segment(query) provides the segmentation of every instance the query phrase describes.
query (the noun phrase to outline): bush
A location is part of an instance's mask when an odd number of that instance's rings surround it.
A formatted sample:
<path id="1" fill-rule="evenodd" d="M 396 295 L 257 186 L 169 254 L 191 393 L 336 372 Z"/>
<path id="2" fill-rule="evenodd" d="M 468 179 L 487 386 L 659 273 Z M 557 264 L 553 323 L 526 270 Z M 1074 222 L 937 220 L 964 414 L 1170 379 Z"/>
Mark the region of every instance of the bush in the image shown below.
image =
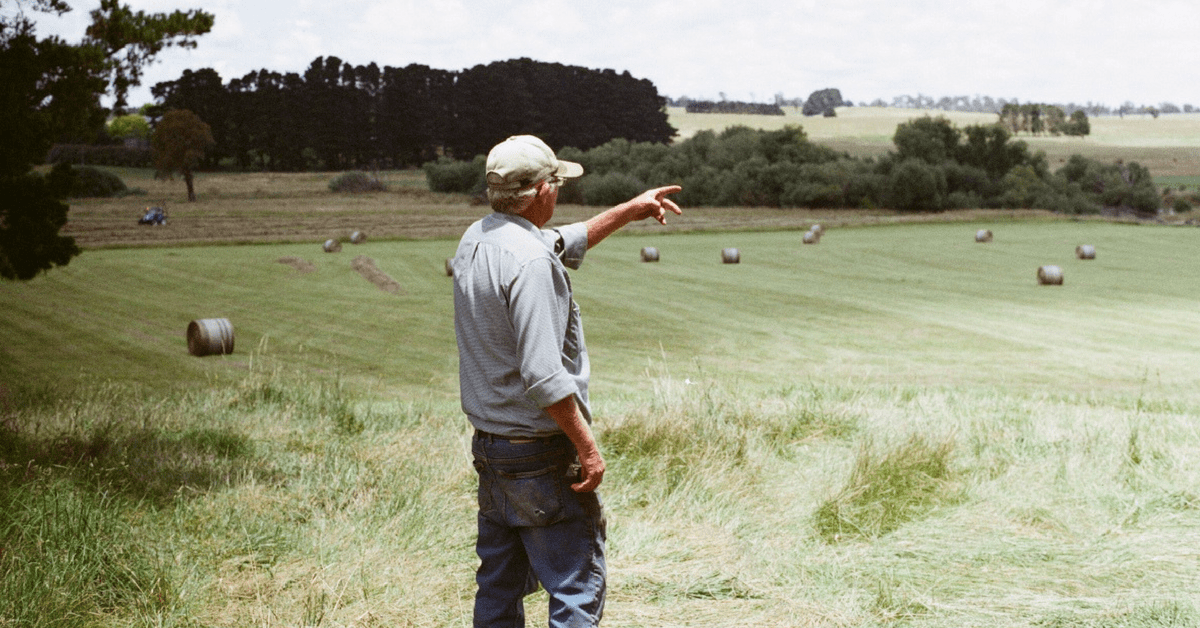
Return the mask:
<path id="1" fill-rule="evenodd" d="M 1192 211 L 1192 205 L 1186 198 L 1180 197 L 1173 202 L 1173 210 L 1177 213 L 1186 213 Z"/>
<path id="2" fill-rule="evenodd" d="M 359 193 L 386 191 L 386 186 L 377 176 L 360 171 L 344 172 L 329 182 L 329 189 L 334 192 Z"/>
<path id="3" fill-rule="evenodd" d="M 434 162 L 428 162 L 422 166 L 430 190 L 436 192 L 443 192 L 473 194 L 480 194 L 486 189 L 486 156 L 478 155 L 471 161 L 457 161 L 443 156 Z"/>
<path id="4" fill-rule="evenodd" d="M 130 191 L 119 177 L 111 173 L 87 166 L 75 167 L 68 163 L 57 163 L 46 178 L 49 187 L 54 195 L 59 198 L 104 198 L 128 195 Z"/>
<path id="5" fill-rule="evenodd" d="M 124 195 L 127 191 L 127 187 L 117 175 L 91 167 L 85 166 L 74 168 L 74 179 L 71 191 L 71 197 L 77 198 L 82 197 L 110 197 Z"/>
<path id="6" fill-rule="evenodd" d="M 944 172 L 939 167 L 928 164 L 917 158 L 910 158 L 897 165 L 892 171 L 889 182 L 889 195 L 890 203 L 895 209 L 910 211 L 937 211 L 945 208 L 946 204 L 947 183 Z"/>
<path id="7" fill-rule="evenodd" d="M 1021 165 L 1012 169 L 1002 179 L 1005 191 L 1001 198 L 1002 205 L 1007 208 L 1033 208 L 1046 205 L 1042 202 L 1050 193 L 1050 187 L 1048 183 L 1039 178 L 1033 167 L 1026 165 Z"/>
<path id="8" fill-rule="evenodd" d="M 620 204 L 636 196 L 646 189 L 645 184 L 634 176 L 622 173 L 614 172 L 604 175 L 585 175 L 579 182 L 579 187 L 584 203 L 588 205 L 609 206 Z"/>

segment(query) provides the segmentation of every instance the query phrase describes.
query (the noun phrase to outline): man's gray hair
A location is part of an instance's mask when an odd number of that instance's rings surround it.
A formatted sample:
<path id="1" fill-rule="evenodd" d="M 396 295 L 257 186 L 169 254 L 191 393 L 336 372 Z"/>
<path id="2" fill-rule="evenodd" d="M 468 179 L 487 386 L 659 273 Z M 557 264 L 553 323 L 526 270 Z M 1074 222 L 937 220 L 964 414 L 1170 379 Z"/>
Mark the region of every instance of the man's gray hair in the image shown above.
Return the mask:
<path id="1" fill-rule="evenodd" d="M 525 211 L 533 201 L 538 192 L 538 185 L 533 185 L 526 188 L 515 190 L 499 190 L 488 187 L 487 196 L 492 209 L 497 212 L 518 215 Z"/>

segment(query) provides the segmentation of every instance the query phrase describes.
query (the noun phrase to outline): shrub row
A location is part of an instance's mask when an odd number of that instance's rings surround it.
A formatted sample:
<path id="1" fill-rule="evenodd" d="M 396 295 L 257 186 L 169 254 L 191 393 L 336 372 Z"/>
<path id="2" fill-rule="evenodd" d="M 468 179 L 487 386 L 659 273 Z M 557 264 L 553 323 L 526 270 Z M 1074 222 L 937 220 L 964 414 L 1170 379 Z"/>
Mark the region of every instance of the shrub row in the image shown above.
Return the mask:
<path id="1" fill-rule="evenodd" d="M 859 159 L 810 142 L 801 126 L 788 126 L 778 131 L 760 131 L 737 125 L 719 133 L 704 131 L 677 144 L 632 143 L 620 138 L 584 152 L 570 147 L 558 151 L 562 159 L 581 162 L 586 176 L 563 187 L 559 202 L 605 205 L 617 204 L 652 186 L 683 185 L 677 201 L 692 207 L 873 208 L 925 211 L 977 208 L 1039 208 L 1066 214 L 1091 214 L 1110 207 L 1145 215 L 1156 214 L 1161 202 L 1148 170 L 1134 162 L 1101 163 L 1076 154 L 1053 174 L 1043 151 L 1034 152 L 1000 125 L 955 126 L 945 118 L 926 117 L 899 124 L 893 140 L 897 150 L 877 159 Z M 426 177 L 432 191 L 477 193 L 484 188 L 484 156 L 467 163 L 443 159 L 425 165 Z"/>
<path id="2" fill-rule="evenodd" d="M 585 152 L 568 147 L 558 151 L 561 158 L 580 162 L 588 174 L 563 188 L 559 202 L 610 205 L 623 201 L 650 187 L 678 184 L 684 187 L 677 200 L 687 206 L 746 206 L 830 208 L 864 208 L 885 207 L 910 211 L 937 211 L 968 208 L 1039 208 L 1065 213 L 1097 213 L 1107 206 L 1152 216 L 1162 203 L 1147 169 L 1134 162 L 1105 164 L 1076 155 L 1052 174 L 1044 152 L 1031 153 L 1024 141 L 1012 141 L 1010 132 L 998 125 L 982 125 L 959 129 L 944 118 L 927 117 L 899 125 L 893 140 L 898 149 L 880 158 L 857 159 L 810 142 L 800 126 L 789 126 L 777 131 L 763 131 L 738 126 L 717 134 L 707 130 L 675 145 L 629 142 L 620 138 Z M 475 193 L 483 189 L 483 156 L 467 163 L 444 159 L 424 165 L 430 190 Z"/>
<path id="3" fill-rule="evenodd" d="M 49 164 L 67 163 L 79 165 L 93 165 L 123 167 L 137 167 L 141 168 L 152 167 L 152 154 L 150 148 L 133 148 L 122 145 L 94 145 L 72 144 L 56 144 L 51 149 L 45 162 Z"/>

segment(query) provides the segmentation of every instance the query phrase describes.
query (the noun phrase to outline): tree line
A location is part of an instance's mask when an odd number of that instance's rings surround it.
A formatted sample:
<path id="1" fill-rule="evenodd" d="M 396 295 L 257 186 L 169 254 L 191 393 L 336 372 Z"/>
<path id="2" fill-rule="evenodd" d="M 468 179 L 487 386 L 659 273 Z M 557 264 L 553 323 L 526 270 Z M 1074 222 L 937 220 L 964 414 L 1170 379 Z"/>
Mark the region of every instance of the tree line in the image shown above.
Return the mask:
<path id="1" fill-rule="evenodd" d="M 649 187 L 678 184 L 683 187 L 676 200 L 687 206 L 749 206 L 821 208 L 890 208 L 908 211 L 937 211 L 972 208 L 1040 208 L 1068 214 L 1100 213 L 1104 208 L 1153 217 L 1161 202 L 1148 170 L 1136 163 L 1104 163 L 1074 155 L 1057 171 L 1052 173 L 1044 152 L 1035 152 L 999 124 L 975 125 L 959 128 L 944 117 L 925 117 L 899 124 L 892 139 L 896 149 L 879 158 L 856 158 L 810 141 L 801 126 L 793 125 L 772 132 L 737 125 L 721 132 L 703 131 L 686 140 L 670 145 L 631 142 L 620 138 L 590 150 L 562 149 L 560 157 L 583 164 L 587 175 L 560 190 L 560 201 L 599 205 L 615 204 Z M 424 166 L 432 190 L 477 193 L 484 188 L 483 155 L 471 161 L 442 160 Z"/>
<path id="2" fill-rule="evenodd" d="M 442 70 L 416 64 L 400 67 L 349 64 L 336 57 L 317 57 L 303 74 L 259 70 L 226 82 L 213 69 L 186 70 L 179 79 L 156 84 L 151 91 L 159 103 L 149 112 L 153 118 L 171 109 L 189 109 L 210 126 L 215 143 L 201 167 L 216 168 L 220 163 L 244 170 L 304 171 L 410 167 L 445 156 L 473 157 L 513 134 L 537 133 L 552 147 L 574 146 L 589 149 L 621 136 L 635 142 L 668 142 L 677 132 L 667 123 L 666 101 L 650 81 L 610 70 L 598 70 L 522 58 L 496 62 L 459 71 Z"/>
<path id="3" fill-rule="evenodd" d="M 915 96 L 909 95 L 897 95 L 889 101 L 877 98 L 869 103 L 861 101 L 860 106 L 928 109 L 982 113 L 993 113 L 1000 114 L 1006 106 L 1022 106 L 1019 99 L 996 98 L 989 96 L 945 96 L 937 98 L 919 93 Z M 1054 106 L 1069 114 L 1080 111 L 1091 117 L 1110 115 L 1151 115 L 1156 117 L 1161 114 L 1200 112 L 1200 108 L 1189 104 L 1179 105 L 1168 102 L 1163 102 L 1156 105 L 1135 104 L 1130 101 L 1114 106 L 1089 101 L 1085 103 L 1052 103 L 1043 106 Z"/>

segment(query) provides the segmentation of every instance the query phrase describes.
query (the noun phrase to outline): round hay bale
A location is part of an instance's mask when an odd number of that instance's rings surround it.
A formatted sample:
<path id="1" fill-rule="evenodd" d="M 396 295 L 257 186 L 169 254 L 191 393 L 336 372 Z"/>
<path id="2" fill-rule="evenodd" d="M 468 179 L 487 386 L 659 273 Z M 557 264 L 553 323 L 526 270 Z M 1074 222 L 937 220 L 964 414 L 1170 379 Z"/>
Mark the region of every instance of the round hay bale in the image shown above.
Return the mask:
<path id="1" fill-rule="evenodd" d="M 974 241 L 983 243 L 986 242 L 991 242 L 993 238 L 993 234 L 990 230 L 982 229 L 977 231 Z"/>
<path id="2" fill-rule="evenodd" d="M 1063 285 L 1063 272 L 1060 266 L 1054 265 L 1045 265 L 1038 268 L 1037 275 L 1039 285 Z"/>
<path id="3" fill-rule="evenodd" d="M 360 244 L 366 240 L 366 234 L 360 231 L 353 231 L 350 237 L 350 242 L 353 244 Z"/>
<path id="4" fill-rule="evenodd" d="M 736 264 L 740 263 L 740 254 L 738 248 L 726 248 L 722 250 L 722 261 L 726 264 Z"/>
<path id="5" fill-rule="evenodd" d="M 329 239 L 324 242 L 323 246 L 323 250 L 328 253 L 340 252 L 342 248 L 341 244 L 338 240 L 334 239 Z"/>
<path id="6" fill-rule="evenodd" d="M 191 321 L 188 326 L 187 333 L 188 350 L 191 355 L 199 357 L 214 355 L 231 354 L 234 349 L 234 333 L 233 328 L 229 320 L 225 318 L 216 318 L 214 319 L 200 319 Z"/>
<path id="7" fill-rule="evenodd" d="M 1095 258 L 1095 249 L 1093 245 L 1080 245 L 1076 247 L 1076 254 L 1079 259 L 1090 260 Z"/>
<path id="8" fill-rule="evenodd" d="M 453 258 L 446 258 L 445 263 L 445 274 L 449 277 L 453 277 L 454 273 L 453 268 Z"/>
<path id="9" fill-rule="evenodd" d="M 820 237 L 819 232 L 809 231 L 804 234 L 803 239 L 803 244 L 815 244 L 819 243 Z"/>
<path id="10" fill-rule="evenodd" d="M 644 262 L 659 262 L 659 251 L 654 247 L 645 247 L 641 249 L 641 260 Z"/>
<path id="11" fill-rule="evenodd" d="M 809 231 L 816 234 L 818 238 L 823 235 L 824 229 L 820 224 L 815 224 L 811 226 Z"/>

